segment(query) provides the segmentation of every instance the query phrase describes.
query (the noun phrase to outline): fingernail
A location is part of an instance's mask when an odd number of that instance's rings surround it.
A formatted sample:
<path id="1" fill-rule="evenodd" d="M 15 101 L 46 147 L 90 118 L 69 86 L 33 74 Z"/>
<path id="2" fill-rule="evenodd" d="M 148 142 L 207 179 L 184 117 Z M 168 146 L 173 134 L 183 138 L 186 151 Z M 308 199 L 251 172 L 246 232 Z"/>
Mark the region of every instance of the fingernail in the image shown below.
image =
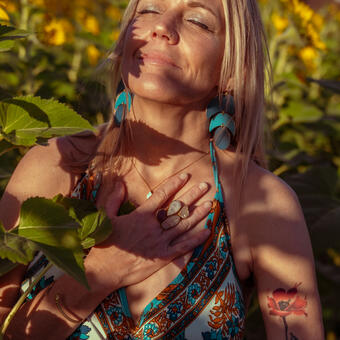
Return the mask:
<path id="1" fill-rule="evenodd" d="M 179 175 L 179 177 L 182 181 L 183 180 L 187 179 L 188 175 L 187 173 L 183 173 Z"/>
<path id="2" fill-rule="evenodd" d="M 210 201 L 206 202 L 205 201 L 204 206 L 205 208 L 210 209 L 212 206 L 212 202 Z"/>
<path id="3" fill-rule="evenodd" d="M 199 186 L 200 190 L 205 191 L 208 187 L 207 183 L 203 182 L 199 184 Z"/>

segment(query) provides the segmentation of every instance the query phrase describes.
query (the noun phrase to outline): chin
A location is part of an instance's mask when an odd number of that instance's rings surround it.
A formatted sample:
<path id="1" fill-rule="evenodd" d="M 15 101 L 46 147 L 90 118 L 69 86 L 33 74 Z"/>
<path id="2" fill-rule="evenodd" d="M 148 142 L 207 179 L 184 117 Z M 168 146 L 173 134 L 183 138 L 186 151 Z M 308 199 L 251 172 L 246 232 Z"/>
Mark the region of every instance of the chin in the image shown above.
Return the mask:
<path id="1" fill-rule="evenodd" d="M 159 102 L 166 104 L 177 105 L 185 105 L 193 102 L 194 98 L 196 98 L 199 100 L 206 95 L 206 92 L 197 89 L 193 89 L 179 81 L 175 80 L 171 81 L 172 80 L 168 78 L 150 77 L 142 77 L 138 79 L 132 78 L 130 77 L 127 83 L 128 86 L 134 94 L 142 98 Z"/>

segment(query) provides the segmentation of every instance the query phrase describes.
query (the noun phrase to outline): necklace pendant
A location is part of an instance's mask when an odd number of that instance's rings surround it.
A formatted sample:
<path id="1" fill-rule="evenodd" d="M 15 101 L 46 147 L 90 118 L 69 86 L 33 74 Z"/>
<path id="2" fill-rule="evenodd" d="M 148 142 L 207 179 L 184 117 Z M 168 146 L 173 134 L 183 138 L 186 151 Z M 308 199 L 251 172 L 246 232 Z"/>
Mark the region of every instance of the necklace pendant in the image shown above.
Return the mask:
<path id="1" fill-rule="evenodd" d="M 149 199 L 152 195 L 153 194 L 152 191 L 149 191 L 149 192 L 146 196 L 147 199 Z"/>

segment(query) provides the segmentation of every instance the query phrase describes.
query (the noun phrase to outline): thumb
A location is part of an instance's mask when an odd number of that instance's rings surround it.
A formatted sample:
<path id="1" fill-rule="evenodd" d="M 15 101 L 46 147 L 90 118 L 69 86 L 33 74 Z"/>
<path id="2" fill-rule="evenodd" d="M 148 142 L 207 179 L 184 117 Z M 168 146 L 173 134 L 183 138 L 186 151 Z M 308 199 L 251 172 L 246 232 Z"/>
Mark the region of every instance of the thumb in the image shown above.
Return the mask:
<path id="1" fill-rule="evenodd" d="M 111 219 L 115 217 L 116 216 L 123 201 L 125 196 L 125 192 L 126 190 L 124 184 L 120 181 L 116 181 L 114 184 L 112 193 L 109 195 L 107 201 L 105 205 L 105 208 L 107 216 Z"/>

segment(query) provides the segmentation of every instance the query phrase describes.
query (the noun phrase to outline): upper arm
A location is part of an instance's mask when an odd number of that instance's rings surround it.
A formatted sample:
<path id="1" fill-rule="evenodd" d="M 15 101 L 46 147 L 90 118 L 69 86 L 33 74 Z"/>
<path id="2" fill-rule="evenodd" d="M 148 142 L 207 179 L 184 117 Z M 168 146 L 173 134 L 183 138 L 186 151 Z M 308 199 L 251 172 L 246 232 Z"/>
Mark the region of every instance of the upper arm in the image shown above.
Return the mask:
<path id="1" fill-rule="evenodd" d="M 243 213 L 243 224 L 246 223 L 249 242 L 251 252 L 253 271 L 256 282 L 258 296 L 265 324 L 268 339 L 286 339 L 286 331 L 289 339 L 313 339 L 318 340 L 323 339 L 323 333 L 320 304 L 316 280 L 313 256 L 308 232 L 300 206 L 295 194 L 289 187 L 273 175 L 268 173 L 256 174 L 257 181 L 252 181 L 255 185 L 246 192 L 250 191 L 247 200 L 247 207 Z"/>
<path id="2" fill-rule="evenodd" d="M 62 166 L 63 162 L 62 155 L 65 144 L 62 140 L 52 139 L 47 146 L 36 146 L 29 150 L 17 166 L 8 184 L 0 202 L 0 220 L 6 229 L 16 226 L 18 222 L 21 204 L 28 198 L 37 196 L 51 198 L 59 193 L 66 195 L 69 193 L 74 182 L 73 175 Z M 0 319 L 6 315 L 17 300 L 19 296 L 19 290 L 25 271 L 25 266 L 20 265 L 4 276 L 0 277 Z"/>
<path id="3" fill-rule="evenodd" d="M 18 221 L 21 204 L 28 198 L 37 196 L 51 198 L 59 193 L 68 194 L 71 188 L 73 176 L 62 165 L 61 143 L 56 139 L 52 139 L 47 146 L 36 146 L 29 150 L 20 162 L 13 173 L 4 193 L 0 201 L 0 218 L 6 229 L 10 229 L 16 225 Z"/>

